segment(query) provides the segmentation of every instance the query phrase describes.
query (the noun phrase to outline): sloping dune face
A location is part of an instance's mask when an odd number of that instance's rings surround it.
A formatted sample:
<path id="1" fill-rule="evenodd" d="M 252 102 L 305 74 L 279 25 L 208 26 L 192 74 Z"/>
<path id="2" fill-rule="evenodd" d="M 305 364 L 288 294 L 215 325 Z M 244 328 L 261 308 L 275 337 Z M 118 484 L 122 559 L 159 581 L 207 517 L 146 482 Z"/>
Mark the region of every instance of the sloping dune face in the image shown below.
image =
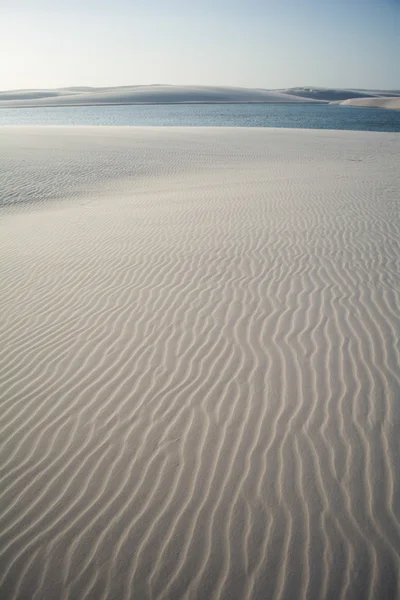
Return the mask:
<path id="1" fill-rule="evenodd" d="M 47 106 L 119 104 L 162 104 L 185 103 L 239 103 L 243 102 L 270 103 L 303 103 L 314 102 L 314 99 L 303 98 L 280 91 L 234 87 L 192 86 L 162 85 L 150 85 L 146 86 L 126 86 L 110 88 L 68 88 L 57 90 L 29 91 L 4 92 L 0 93 L 0 107 Z"/>
<path id="2" fill-rule="evenodd" d="M 0 597 L 14 600 L 153 599 L 399 599 L 400 511 L 399 449 L 400 389 L 399 324 L 400 279 L 399 134 L 248 129 L 66 128 L 1 128 L 0 319 L 0 516 Z"/>
<path id="3" fill-rule="evenodd" d="M 302 87 L 276 90 L 253 88 L 213 86 L 146 85 L 133 85 L 129 86 L 105 87 L 98 88 L 82 87 L 61 88 L 52 90 L 24 90 L 4 91 L 0 92 L 0 107 L 20 107 L 101 105 L 128 104 L 171 104 L 204 103 L 320 103 L 339 102 L 349 99 L 357 99 L 356 103 L 362 98 L 369 100 L 386 96 L 393 98 L 400 97 L 400 91 L 358 90 Z"/>
<path id="4" fill-rule="evenodd" d="M 400 97 L 370 97 L 366 98 L 357 98 L 350 100 L 346 100 L 340 103 L 346 105 L 357 106 L 361 107 L 384 108 L 389 109 L 400 110 Z"/>
<path id="5" fill-rule="evenodd" d="M 390 91 L 370 90 L 323 88 L 305 88 L 302 87 L 298 88 L 291 88 L 283 91 L 287 94 L 291 94 L 317 100 L 323 100 L 331 102 L 337 102 L 345 100 L 358 99 L 366 98 L 367 99 L 376 98 L 384 96 L 392 97 L 396 97 L 400 96 L 400 92 L 394 90 Z"/>

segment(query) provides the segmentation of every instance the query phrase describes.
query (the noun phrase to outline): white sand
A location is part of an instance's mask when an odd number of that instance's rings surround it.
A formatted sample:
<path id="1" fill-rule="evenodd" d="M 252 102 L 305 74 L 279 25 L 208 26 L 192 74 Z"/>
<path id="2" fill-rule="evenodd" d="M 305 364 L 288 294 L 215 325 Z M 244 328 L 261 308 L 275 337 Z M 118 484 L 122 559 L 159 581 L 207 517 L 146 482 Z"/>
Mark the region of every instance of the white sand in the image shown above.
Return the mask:
<path id="1" fill-rule="evenodd" d="M 353 89 L 306 87 L 298 87 L 296 88 L 289 88 L 281 91 L 287 94 L 291 94 L 316 100 L 323 100 L 332 103 L 340 103 L 342 100 L 379 97 L 385 96 L 390 97 L 400 97 L 400 91 L 392 90 L 367 90 Z"/>
<path id="2" fill-rule="evenodd" d="M 400 91 L 358 90 L 348 89 L 299 87 L 277 90 L 257 89 L 236 87 L 155 85 L 106 87 L 101 88 L 77 87 L 55 89 L 0 91 L 0 107 L 25 107 L 85 105 L 130 104 L 226 103 L 339 103 L 343 100 L 387 96 L 394 97 L 400 97 Z"/>
<path id="3" fill-rule="evenodd" d="M 159 85 L 147 86 L 128 86 L 109 88 L 68 88 L 56 90 L 32 90 L 0 92 L 0 107 L 49 106 L 116 104 L 145 104 L 178 103 L 234 103 L 247 102 L 266 103 L 275 102 L 284 103 L 304 103 L 315 102 L 315 99 L 303 98 L 277 91 L 236 87 L 189 86 Z"/>
<path id="4" fill-rule="evenodd" d="M 366 98 L 362 98 L 350 99 L 340 102 L 340 104 L 345 105 L 364 107 L 370 107 L 390 109 L 400 110 L 400 97 L 368 97 Z"/>
<path id="5" fill-rule="evenodd" d="M 332 103 L 339 103 L 344 100 L 353 99 L 387 96 L 396 97 L 400 96 L 400 91 L 364 90 L 351 89 L 331 88 L 307 87 L 297 87 L 283 90 L 279 90 L 285 93 L 316 100 L 326 101 Z"/>
<path id="6" fill-rule="evenodd" d="M 356 132 L 251 129 L 87 128 L 18 128 L 0 127 L 1 210 L 0 239 L 0 440 L 0 598 L 23 600 L 144 599 L 399 599 L 400 547 L 400 404 L 400 205 L 400 134 Z"/>

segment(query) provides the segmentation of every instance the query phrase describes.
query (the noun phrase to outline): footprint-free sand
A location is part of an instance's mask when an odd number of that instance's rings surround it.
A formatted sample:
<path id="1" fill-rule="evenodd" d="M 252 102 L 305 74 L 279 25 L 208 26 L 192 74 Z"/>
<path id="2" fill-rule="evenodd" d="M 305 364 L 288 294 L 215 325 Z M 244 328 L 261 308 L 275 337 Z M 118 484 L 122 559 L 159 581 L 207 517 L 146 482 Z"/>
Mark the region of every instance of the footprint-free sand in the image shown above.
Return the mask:
<path id="1" fill-rule="evenodd" d="M 145 600 L 149 599 L 238 600 L 392 600 L 400 598 L 400 345 L 400 134 L 386 133 L 228 128 L 1 127 L 0 142 L 0 598 L 8 600 Z"/>

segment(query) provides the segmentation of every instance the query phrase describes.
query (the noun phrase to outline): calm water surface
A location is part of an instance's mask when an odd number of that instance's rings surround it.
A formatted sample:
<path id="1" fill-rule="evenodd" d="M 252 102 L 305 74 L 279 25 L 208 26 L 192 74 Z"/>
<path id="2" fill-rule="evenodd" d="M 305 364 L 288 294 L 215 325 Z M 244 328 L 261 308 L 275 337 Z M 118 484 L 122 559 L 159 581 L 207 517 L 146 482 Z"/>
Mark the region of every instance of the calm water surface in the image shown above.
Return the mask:
<path id="1" fill-rule="evenodd" d="M 89 125 L 152 126 L 226 126 L 303 128 L 400 132 L 400 111 L 332 105 L 306 104 L 210 104 L 182 105 L 147 105 L 55 107 L 0 109 L 0 125 Z"/>

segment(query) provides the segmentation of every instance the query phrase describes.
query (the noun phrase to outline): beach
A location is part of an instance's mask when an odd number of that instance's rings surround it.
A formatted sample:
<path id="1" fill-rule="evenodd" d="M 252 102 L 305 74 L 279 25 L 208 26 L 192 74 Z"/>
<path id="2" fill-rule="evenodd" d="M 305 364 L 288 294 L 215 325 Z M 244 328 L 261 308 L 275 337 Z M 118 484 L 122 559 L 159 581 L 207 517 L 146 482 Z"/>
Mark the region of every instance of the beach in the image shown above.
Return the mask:
<path id="1" fill-rule="evenodd" d="M 0 598 L 20 600 L 181 599 L 368 600 L 400 598 L 400 447 L 398 441 L 400 418 L 400 205 L 400 133 L 247 128 L 73 127 L 0 127 L 0 399 Z"/>

